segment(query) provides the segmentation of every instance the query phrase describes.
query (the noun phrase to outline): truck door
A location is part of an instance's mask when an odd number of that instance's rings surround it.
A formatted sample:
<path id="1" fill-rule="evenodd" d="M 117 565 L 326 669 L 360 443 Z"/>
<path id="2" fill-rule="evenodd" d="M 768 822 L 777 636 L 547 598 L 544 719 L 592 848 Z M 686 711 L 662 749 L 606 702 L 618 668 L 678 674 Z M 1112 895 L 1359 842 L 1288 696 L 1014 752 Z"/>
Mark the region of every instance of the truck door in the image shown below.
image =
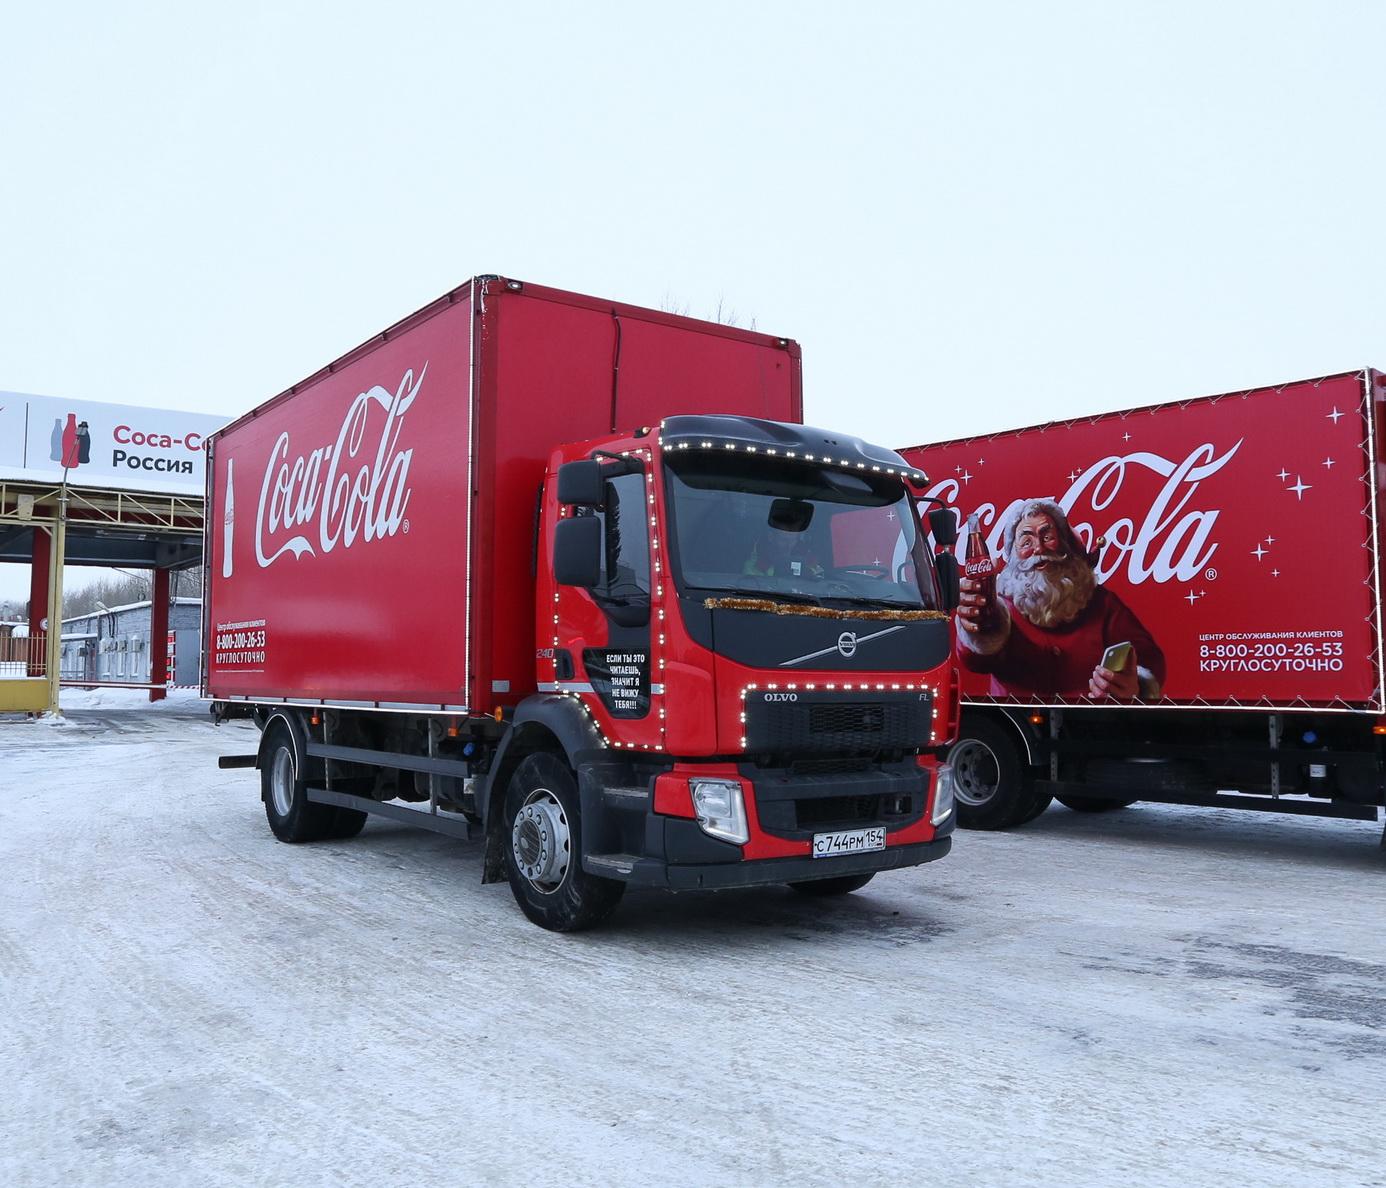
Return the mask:
<path id="1" fill-rule="evenodd" d="M 580 693 L 609 740 L 636 746 L 657 745 L 660 738 L 659 715 L 652 696 L 660 679 L 652 670 L 655 663 L 652 651 L 652 523 L 648 473 L 615 474 L 604 482 L 604 502 L 596 507 L 575 509 L 575 514 L 597 516 L 601 524 L 601 559 L 599 583 L 589 589 L 560 586 L 558 633 L 574 663 L 573 689 Z"/>

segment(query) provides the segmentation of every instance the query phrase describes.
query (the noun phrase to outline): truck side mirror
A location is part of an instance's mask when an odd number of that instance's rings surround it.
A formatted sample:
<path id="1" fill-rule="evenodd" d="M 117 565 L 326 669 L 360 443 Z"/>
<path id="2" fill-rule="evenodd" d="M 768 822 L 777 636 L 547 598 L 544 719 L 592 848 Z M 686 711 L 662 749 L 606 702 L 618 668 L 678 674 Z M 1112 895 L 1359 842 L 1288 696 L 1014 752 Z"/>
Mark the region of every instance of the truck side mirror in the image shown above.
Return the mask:
<path id="1" fill-rule="evenodd" d="M 943 553 L 934 557 L 944 610 L 951 612 L 956 609 L 960 603 L 959 567 L 956 557 L 951 553 Z"/>
<path id="2" fill-rule="evenodd" d="M 943 548 L 949 548 L 956 544 L 958 537 L 957 522 L 953 512 L 947 508 L 938 508 L 928 512 L 928 523 L 936 546 Z"/>
<path id="3" fill-rule="evenodd" d="M 565 463 L 559 467 L 558 474 L 557 495 L 559 503 L 578 506 L 599 507 L 605 503 L 605 479 L 600 461 L 588 459 Z"/>
<path id="4" fill-rule="evenodd" d="M 590 589 L 599 584 L 601 576 L 602 520 L 593 514 L 560 520 L 555 527 L 555 536 L 553 564 L 555 579 L 561 585 L 577 586 Z M 570 465 L 585 465 L 585 463 L 571 463 Z"/>

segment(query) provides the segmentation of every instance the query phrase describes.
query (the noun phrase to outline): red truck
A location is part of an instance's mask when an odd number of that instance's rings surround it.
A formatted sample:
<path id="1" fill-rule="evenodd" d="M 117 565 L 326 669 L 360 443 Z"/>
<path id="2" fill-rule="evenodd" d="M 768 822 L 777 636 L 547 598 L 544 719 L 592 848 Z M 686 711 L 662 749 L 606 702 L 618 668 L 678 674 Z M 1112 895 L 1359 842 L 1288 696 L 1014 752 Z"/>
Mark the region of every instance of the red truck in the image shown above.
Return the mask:
<path id="1" fill-rule="evenodd" d="M 1365 370 L 1269 388 L 1244 391 L 902 450 L 907 460 L 934 476 L 927 493 L 978 526 L 972 554 L 989 553 L 1000 567 L 991 599 L 965 576 L 957 644 L 965 706 L 958 740 L 951 752 L 961 825 L 1003 828 L 1037 817 L 1054 798 L 1076 811 L 1101 811 L 1143 800 L 1374 820 L 1383 801 L 1383 738 L 1386 734 L 1382 621 L 1382 375 Z"/>
<path id="2" fill-rule="evenodd" d="M 588 927 L 608 916 L 629 883 L 677 890 L 783 883 L 809 894 L 849 893 L 883 870 L 923 863 L 947 854 L 954 815 L 945 749 L 956 705 L 947 592 L 957 587 L 951 554 L 935 560 L 915 512 L 923 477 L 891 450 L 801 425 L 800 349 L 793 341 L 485 275 L 463 285 L 218 432 L 209 443 L 205 692 L 219 716 L 252 716 L 263 730 L 257 754 L 226 757 L 223 766 L 257 767 L 270 829 L 288 843 L 354 836 L 372 813 L 485 842 L 484 882 L 507 880 L 528 918 L 555 931 Z"/>

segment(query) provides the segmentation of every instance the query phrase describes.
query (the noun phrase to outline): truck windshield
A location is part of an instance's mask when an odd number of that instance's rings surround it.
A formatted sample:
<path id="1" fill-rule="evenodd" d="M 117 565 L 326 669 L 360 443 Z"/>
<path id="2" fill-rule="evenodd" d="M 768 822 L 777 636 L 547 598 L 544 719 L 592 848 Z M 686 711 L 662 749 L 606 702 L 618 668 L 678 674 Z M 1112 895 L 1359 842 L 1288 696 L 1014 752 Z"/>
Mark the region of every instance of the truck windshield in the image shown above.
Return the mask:
<path id="1" fill-rule="evenodd" d="M 705 590 L 761 598 L 809 601 L 829 606 L 864 602 L 878 607 L 937 608 L 938 600 L 932 561 L 924 548 L 914 507 L 901 480 L 893 476 L 858 473 L 801 463 L 699 451 L 669 457 L 666 462 L 675 576 L 681 590 Z"/>

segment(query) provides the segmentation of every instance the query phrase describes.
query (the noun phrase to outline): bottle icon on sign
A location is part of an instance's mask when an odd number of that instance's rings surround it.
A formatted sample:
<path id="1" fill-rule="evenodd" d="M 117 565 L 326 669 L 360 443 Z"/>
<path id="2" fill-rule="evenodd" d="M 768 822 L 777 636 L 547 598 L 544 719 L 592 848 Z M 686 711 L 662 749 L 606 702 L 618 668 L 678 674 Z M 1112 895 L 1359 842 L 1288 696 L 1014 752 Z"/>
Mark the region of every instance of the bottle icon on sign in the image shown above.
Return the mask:
<path id="1" fill-rule="evenodd" d="M 62 462 L 62 452 L 63 432 L 61 418 L 55 416 L 50 438 L 50 460 L 58 463 Z"/>
<path id="2" fill-rule="evenodd" d="M 979 593 L 989 608 L 994 603 L 996 596 L 996 567 L 980 530 L 977 512 L 968 516 L 967 524 L 968 532 L 965 549 L 964 576 L 980 583 Z"/>
<path id="3" fill-rule="evenodd" d="M 80 447 L 78 438 L 76 417 L 75 413 L 69 413 L 62 431 L 61 463 L 65 469 L 75 468 L 80 462 Z"/>
<path id="4" fill-rule="evenodd" d="M 226 489 L 223 512 L 222 569 L 222 577 L 229 579 L 233 574 L 234 504 L 234 490 L 233 475 L 234 459 L 228 459 L 227 468 Z"/>

